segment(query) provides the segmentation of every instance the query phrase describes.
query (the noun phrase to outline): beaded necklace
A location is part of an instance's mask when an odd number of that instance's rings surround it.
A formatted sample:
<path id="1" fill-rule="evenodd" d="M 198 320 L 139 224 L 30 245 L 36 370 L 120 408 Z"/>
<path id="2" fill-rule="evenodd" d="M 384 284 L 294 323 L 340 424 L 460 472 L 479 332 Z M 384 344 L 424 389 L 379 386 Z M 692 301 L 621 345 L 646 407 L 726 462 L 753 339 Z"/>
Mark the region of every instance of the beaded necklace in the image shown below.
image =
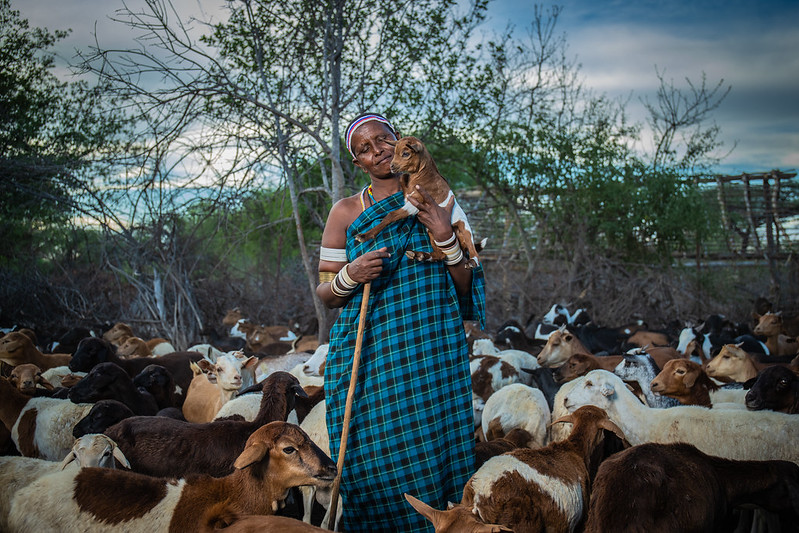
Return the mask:
<path id="1" fill-rule="evenodd" d="M 369 186 L 364 188 L 361 193 L 360 197 L 360 201 L 362 206 L 362 211 L 366 211 L 366 207 L 364 199 L 364 194 L 367 193 L 371 201 L 371 206 L 377 203 L 373 194 L 372 185 L 370 184 Z"/>

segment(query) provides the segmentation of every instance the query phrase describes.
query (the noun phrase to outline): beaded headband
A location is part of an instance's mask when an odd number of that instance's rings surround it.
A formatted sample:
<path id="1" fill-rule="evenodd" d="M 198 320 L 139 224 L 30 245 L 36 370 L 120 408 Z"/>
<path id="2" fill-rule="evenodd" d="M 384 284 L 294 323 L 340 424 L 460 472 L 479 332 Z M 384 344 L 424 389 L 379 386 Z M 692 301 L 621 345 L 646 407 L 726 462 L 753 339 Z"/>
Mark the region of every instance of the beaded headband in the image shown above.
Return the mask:
<path id="1" fill-rule="evenodd" d="M 352 136 L 357 128 L 365 123 L 372 121 L 377 121 L 386 124 L 394 132 L 396 131 L 390 122 L 386 118 L 376 114 L 367 114 L 356 119 L 348 128 L 346 132 L 346 147 L 353 157 L 356 157 L 351 147 Z"/>

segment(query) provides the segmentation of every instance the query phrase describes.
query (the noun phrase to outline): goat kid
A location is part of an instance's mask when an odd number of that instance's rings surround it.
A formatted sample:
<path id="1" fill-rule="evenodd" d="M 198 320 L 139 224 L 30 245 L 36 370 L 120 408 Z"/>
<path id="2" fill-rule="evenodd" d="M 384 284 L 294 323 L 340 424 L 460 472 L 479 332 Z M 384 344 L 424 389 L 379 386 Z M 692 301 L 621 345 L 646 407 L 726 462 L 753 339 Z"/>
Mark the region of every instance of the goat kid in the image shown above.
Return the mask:
<path id="1" fill-rule="evenodd" d="M 413 198 L 423 205 L 426 201 L 424 195 L 417 189 L 420 185 L 441 207 L 446 207 L 454 196 L 446 179 L 440 174 L 432 157 L 423 143 L 415 137 L 404 137 L 396 141 L 391 167 L 392 173 L 401 173 L 400 186 L 406 198 L 405 206 L 390 213 L 377 225 L 366 232 L 355 236 L 359 242 L 366 242 L 377 236 L 382 229 L 394 222 L 417 214 L 418 210 L 407 198 Z M 452 214 L 452 224 L 455 235 L 462 249 L 468 251 L 469 258 L 465 268 L 472 269 L 479 264 L 478 252 L 485 246 L 485 239 L 477 246 L 474 241 L 472 229 L 463 210 L 455 199 Z M 443 261 L 446 256 L 431 236 L 432 254 L 426 252 L 406 251 L 408 258 L 425 261 Z"/>

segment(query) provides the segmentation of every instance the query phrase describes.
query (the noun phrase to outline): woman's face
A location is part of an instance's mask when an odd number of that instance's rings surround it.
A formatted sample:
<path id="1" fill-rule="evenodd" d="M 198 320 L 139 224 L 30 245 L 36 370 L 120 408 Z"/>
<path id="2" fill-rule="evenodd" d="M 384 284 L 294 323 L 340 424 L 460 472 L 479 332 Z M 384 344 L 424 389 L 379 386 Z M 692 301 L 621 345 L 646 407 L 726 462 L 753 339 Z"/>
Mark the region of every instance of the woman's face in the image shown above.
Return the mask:
<path id="1" fill-rule="evenodd" d="M 386 124 L 376 121 L 369 121 L 358 127 L 352 135 L 351 142 L 351 147 L 355 156 L 353 163 L 373 177 L 378 178 L 387 178 L 393 176 L 390 169 L 390 164 L 394 154 L 394 147 L 386 141 L 396 141 L 395 135 Z"/>

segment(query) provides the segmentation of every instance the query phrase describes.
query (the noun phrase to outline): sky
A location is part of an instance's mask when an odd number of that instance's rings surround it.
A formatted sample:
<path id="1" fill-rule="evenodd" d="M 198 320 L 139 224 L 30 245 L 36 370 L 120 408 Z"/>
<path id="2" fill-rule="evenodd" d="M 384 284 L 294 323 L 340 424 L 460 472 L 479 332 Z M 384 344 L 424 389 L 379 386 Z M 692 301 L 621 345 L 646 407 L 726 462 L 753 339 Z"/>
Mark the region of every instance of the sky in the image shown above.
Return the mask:
<path id="1" fill-rule="evenodd" d="M 712 116 L 721 129 L 722 153 L 729 153 L 717 168 L 720 173 L 733 174 L 779 170 L 790 171 L 799 169 L 799 0 L 567 0 L 557 3 L 562 9 L 556 30 L 565 34 L 569 53 L 580 65 L 583 84 L 596 93 L 627 100 L 626 108 L 631 119 L 643 123 L 646 116 L 642 99 L 653 99 L 658 83 L 658 70 L 677 87 L 687 87 L 685 79 L 700 83 L 704 73 L 710 87 L 723 80 L 732 90 Z M 69 28 L 73 31 L 58 47 L 63 64 L 73 55 L 75 49 L 85 49 L 94 43 L 94 33 L 106 48 L 130 45 L 132 37 L 127 27 L 108 19 L 122 4 L 122 0 L 12 0 L 12 6 L 34 25 L 52 30 Z M 533 17 L 533 2 L 528 0 L 492 0 L 489 5 L 487 27 L 502 30 L 510 24 L 519 32 L 525 31 Z M 223 0 L 173 0 L 180 16 L 221 17 Z M 136 6 L 142 0 L 127 0 L 130 7 Z M 542 2 L 544 9 L 554 4 Z"/>

